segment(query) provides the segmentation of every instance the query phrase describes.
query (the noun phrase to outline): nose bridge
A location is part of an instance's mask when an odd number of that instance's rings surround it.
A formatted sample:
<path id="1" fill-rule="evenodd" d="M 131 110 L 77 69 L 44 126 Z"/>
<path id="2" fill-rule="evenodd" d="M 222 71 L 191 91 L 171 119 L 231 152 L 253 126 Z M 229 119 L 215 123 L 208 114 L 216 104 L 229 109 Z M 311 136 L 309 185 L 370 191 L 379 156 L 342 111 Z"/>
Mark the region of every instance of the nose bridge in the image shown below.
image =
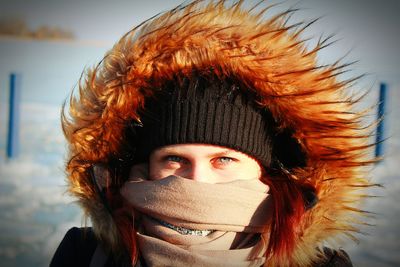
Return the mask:
<path id="1" fill-rule="evenodd" d="M 196 160 L 194 160 L 191 164 L 191 166 L 190 173 L 188 178 L 193 180 L 203 182 L 208 180 L 211 178 L 210 175 L 210 167 L 207 163 L 206 161 Z"/>

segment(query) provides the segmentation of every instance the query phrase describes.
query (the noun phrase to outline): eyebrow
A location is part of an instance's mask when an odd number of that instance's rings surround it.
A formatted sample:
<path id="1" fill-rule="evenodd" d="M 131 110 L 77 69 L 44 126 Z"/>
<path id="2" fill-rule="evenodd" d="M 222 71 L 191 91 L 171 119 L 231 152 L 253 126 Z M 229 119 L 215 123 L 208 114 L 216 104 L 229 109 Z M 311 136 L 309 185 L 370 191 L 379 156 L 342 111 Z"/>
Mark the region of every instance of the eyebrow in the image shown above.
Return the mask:
<path id="1" fill-rule="evenodd" d="M 210 157 L 217 157 L 226 156 L 232 153 L 230 152 L 232 151 L 226 150 L 223 151 L 210 154 L 207 155 Z"/>

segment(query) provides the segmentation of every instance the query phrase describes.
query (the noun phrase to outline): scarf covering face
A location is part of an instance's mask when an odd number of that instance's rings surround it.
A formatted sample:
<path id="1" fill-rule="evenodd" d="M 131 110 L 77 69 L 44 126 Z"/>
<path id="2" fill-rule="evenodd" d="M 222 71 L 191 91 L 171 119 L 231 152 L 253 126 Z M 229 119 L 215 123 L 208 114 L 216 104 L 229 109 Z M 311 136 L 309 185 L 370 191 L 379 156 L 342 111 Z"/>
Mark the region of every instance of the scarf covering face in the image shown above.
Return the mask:
<path id="1" fill-rule="evenodd" d="M 270 218 L 270 199 L 267 194 L 269 187 L 257 179 L 247 180 L 241 180 L 225 183 L 213 184 L 203 183 L 175 176 L 170 176 L 164 179 L 151 181 L 140 178 L 135 178 L 126 183 L 120 192 L 140 217 L 140 225 L 136 227 L 138 244 L 142 259 L 147 266 L 262 266 L 265 261 L 266 243 L 261 234 L 268 232 L 267 226 Z"/>

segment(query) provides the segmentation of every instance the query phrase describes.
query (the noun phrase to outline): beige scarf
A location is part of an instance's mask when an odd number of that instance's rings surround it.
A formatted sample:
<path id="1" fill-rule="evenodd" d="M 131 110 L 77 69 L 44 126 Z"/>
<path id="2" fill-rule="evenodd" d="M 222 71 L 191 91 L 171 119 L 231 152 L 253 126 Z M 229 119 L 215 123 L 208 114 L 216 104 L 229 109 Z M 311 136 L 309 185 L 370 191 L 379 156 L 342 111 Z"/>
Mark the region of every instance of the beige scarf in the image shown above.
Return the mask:
<path id="1" fill-rule="evenodd" d="M 170 176 L 164 179 L 152 181 L 137 178 L 126 183 L 121 192 L 126 199 L 141 216 L 141 219 L 137 234 L 140 253 L 147 266 L 262 266 L 265 261 L 266 246 L 261 234 L 268 231 L 267 227 L 270 216 L 270 201 L 267 193 L 268 187 L 257 179 L 249 180 L 239 180 L 232 182 L 216 184 L 203 183 L 175 176 Z"/>

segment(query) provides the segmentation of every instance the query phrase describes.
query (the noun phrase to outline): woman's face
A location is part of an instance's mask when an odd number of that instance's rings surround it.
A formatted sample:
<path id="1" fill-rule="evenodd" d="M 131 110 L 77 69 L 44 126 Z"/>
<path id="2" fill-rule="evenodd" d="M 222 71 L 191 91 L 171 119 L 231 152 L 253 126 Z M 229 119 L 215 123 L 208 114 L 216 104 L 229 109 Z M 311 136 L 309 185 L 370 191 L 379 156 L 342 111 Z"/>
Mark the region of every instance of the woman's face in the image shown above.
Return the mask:
<path id="1" fill-rule="evenodd" d="M 150 156 L 149 165 L 149 175 L 151 180 L 157 180 L 165 178 L 171 175 L 181 176 L 181 177 L 207 183 L 219 183 L 228 182 L 236 180 L 240 180 L 259 179 L 262 174 L 262 168 L 256 160 L 241 152 L 229 148 L 205 144 L 178 144 L 165 146 L 154 150 Z"/>

